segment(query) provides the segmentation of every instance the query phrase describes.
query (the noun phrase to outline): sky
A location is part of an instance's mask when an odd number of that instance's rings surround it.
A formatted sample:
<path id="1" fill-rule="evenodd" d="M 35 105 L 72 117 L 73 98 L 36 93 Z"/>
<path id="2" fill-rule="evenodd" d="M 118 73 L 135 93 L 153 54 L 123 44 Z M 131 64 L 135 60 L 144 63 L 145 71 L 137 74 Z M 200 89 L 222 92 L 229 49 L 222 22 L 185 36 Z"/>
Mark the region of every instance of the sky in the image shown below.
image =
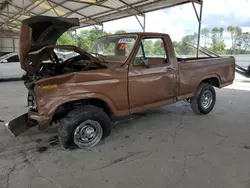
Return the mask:
<path id="1" fill-rule="evenodd" d="M 183 38 L 182 37 L 188 34 L 193 34 L 194 32 L 198 32 L 198 22 L 192 5 L 193 4 L 189 3 L 184 5 L 167 9 L 160 10 L 152 12 L 146 14 L 146 31 L 153 32 L 162 32 L 170 34 L 172 40 L 179 41 Z M 246 31 L 250 32 L 250 0 L 204 0 L 203 13 L 202 24 L 202 28 L 206 27 L 211 30 L 214 27 L 222 27 L 226 28 L 228 25 L 237 26 L 241 26 L 246 33 Z M 128 32 L 137 31 L 142 31 L 140 26 L 135 17 L 130 17 L 122 19 L 105 23 L 104 26 L 104 30 L 109 32 L 113 32 L 120 29 L 124 30 Z M 225 34 L 226 43 L 230 41 L 227 41 L 230 37 L 228 33 Z M 198 10 L 200 6 L 196 6 Z"/>

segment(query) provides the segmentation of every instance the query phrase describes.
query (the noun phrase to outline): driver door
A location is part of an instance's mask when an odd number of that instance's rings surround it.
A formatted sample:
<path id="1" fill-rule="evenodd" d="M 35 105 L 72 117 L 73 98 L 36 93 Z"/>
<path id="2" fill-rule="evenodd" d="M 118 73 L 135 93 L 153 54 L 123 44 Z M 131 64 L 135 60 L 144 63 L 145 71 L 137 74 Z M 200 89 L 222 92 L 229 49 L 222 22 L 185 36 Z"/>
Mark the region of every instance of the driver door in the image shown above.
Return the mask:
<path id="1" fill-rule="evenodd" d="M 165 104 L 173 103 L 175 99 L 176 92 L 177 86 L 177 72 L 173 69 L 171 65 L 168 61 L 166 48 L 164 44 L 164 38 L 144 38 L 142 41 L 134 60 L 130 65 L 128 76 L 129 100 L 130 108 L 130 112 L 134 113 L 145 110 Z"/>

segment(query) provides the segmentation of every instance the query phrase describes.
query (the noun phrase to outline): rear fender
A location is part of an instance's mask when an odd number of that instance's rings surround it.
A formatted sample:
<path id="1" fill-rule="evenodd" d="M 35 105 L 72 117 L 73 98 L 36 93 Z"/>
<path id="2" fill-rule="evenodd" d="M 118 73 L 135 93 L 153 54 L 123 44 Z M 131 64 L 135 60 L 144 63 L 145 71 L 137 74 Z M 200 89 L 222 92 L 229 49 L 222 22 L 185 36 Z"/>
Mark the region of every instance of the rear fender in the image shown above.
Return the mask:
<path id="1" fill-rule="evenodd" d="M 217 78 L 219 80 L 219 84 L 221 84 L 221 79 L 219 75 L 217 74 L 208 74 L 210 75 L 206 75 L 201 78 L 200 82 L 202 82 L 204 80 L 211 78 Z"/>
<path id="2" fill-rule="evenodd" d="M 199 79 L 195 78 L 197 77 L 192 77 L 191 80 L 191 85 L 195 86 L 195 89 L 198 89 L 199 86 L 204 80 L 212 78 L 217 78 L 219 81 L 219 85 L 221 84 L 221 80 L 219 75 L 217 74 L 210 74 L 206 75 L 202 77 Z"/>

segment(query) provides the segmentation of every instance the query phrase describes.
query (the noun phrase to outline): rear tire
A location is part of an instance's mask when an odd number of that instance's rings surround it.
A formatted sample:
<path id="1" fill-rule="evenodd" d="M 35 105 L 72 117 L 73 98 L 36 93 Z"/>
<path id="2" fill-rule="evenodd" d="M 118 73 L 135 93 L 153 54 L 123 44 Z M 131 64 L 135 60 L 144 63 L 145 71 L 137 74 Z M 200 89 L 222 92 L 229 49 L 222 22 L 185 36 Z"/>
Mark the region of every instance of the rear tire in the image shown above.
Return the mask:
<path id="1" fill-rule="evenodd" d="M 107 114 L 99 108 L 95 106 L 88 105 L 74 109 L 67 114 L 60 122 L 59 127 L 59 141 L 61 145 L 64 149 L 68 149 L 73 148 L 76 146 L 83 149 L 86 148 L 90 148 L 95 146 L 104 138 L 110 135 L 111 131 L 110 120 Z"/>
<path id="2" fill-rule="evenodd" d="M 192 99 L 191 97 L 191 107 L 194 113 L 195 112 L 197 114 L 206 114 L 210 113 L 213 109 L 216 101 L 216 93 L 214 88 L 211 84 L 205 83 L 201 83 L 199 87 L 196 94 Z"/>

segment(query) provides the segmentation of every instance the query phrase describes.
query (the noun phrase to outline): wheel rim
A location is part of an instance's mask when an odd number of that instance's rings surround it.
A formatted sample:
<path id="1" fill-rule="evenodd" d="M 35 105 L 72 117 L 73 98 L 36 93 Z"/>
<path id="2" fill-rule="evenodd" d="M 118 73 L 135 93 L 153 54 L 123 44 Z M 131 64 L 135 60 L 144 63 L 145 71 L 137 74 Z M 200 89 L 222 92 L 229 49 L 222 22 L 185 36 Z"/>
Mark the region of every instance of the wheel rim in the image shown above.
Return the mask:
<path id="1" fill-rule="evenodd" d="M 103 134 L 103 131 L 101 126 L 99 122 L 91 120 L 88 120 L 83 122 L 75 129 L 74 134 L 74 142 L 81 148 L 88 147 L 92 147 L 99 143 L 102 138 Z"/>
<path id="2" fill-rule="evenodd" d="M 213 95 L 211 91 L 210 90 L 206 90 L 202 95 L 201 98 L 201 102 L 202 106 L 204 109 L 208 109 L 211 105 L 213 101 Z"/>

